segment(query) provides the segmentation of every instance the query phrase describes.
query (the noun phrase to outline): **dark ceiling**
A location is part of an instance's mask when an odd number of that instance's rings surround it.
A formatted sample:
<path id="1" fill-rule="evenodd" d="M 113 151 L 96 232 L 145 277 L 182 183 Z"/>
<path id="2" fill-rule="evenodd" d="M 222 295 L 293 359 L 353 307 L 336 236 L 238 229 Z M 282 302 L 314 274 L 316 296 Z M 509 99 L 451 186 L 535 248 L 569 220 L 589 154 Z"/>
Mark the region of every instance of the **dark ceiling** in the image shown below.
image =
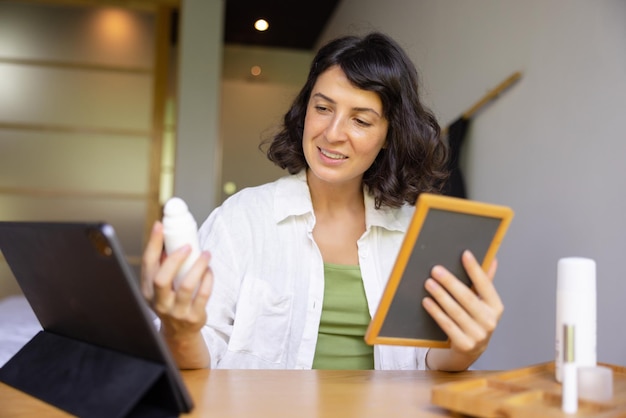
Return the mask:
<path id="1" fill-rule="evenodd" d="M 271 47 L 310 50 L 314 48 L 317 40 L 340 0 L 229 0 L 225 0 L 224 44 L 237 44 L 250 46 Z M 259 17 L 269 21 L 269 29 L 264 32 L 259 32 L 254 29 L 253 24 Z"/>

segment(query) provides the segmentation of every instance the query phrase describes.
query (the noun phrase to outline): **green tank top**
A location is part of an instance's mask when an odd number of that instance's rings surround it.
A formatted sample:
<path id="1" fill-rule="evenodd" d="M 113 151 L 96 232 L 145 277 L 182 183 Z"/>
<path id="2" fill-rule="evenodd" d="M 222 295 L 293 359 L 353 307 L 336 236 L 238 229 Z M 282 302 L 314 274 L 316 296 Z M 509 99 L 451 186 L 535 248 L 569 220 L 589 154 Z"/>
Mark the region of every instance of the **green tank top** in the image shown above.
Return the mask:
<path id="1" fill-rule="evenodd" d="M 359 266 L 324 263 L 324 277 L 325 281 L 323 305 L 318 336 L 312 369 L 374 369 L 373 347 L 365 343 L 364 336 L 370 321 L 368 307 Z"/>

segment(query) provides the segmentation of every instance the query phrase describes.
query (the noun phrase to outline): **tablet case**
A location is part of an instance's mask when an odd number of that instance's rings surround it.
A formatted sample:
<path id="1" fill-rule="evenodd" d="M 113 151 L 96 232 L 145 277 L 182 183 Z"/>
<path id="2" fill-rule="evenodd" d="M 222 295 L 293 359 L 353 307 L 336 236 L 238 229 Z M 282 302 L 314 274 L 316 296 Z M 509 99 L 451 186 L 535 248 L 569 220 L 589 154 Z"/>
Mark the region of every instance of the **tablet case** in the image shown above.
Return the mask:
<path id="1" fill-rule="evenodd" d="M 442 265 L 471 288 L 471 281 L 461 263 L 461 256 L 464 250 L 469 249 L 486 271 L 494 258 L 513 216 L 513 212 L 509 207 L 447 196 L 421 193 L 416 204 L 416 208 L 377 310 L 371 321 L 365 336 L 365 341 L 369 344 L 380 344 L 434 347 L 450 347 L 450 342 L 448 337 L 422 306 L 422 299 L 429 295 L 423 286 L 434 265 Z"/>
<path id="2" fill-rule="evenodd" d="M 0 369 L 0 381 L 78 416 L 101 417 L 169 417 L 192 410 L 193 404 L 174 362 L 153 323 L 152 315 L 139 290 L 139 284 L 125 260 L 121 247 L 111 226 L 103 223 L 5 222 L 0 222 L 0 249 L 43 328 Z"/>

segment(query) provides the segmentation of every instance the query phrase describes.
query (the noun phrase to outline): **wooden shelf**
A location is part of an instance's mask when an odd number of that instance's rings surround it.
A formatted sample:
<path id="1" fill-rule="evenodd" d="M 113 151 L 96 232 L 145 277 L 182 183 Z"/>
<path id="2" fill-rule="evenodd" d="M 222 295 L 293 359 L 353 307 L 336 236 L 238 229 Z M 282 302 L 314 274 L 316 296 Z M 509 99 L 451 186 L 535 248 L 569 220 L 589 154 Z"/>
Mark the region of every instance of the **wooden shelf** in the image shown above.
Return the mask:
<path id="1" fill-rule="evenodd" d="M 612 400 L 607 402 L 597 402 L 580 399 L 577 414 L 565 414 L 561 409 L 561 384 L 557 382 L 554 376 L 554 362 L 548 362 L 524 368 L 516 369 L 475 379 L 437 385 L 433 387 L 431 394 L 431 403 L 455 412 L 483 418 L 523 418 L 580 417 L 613 418 L 626 416 L 626 368 L 603 363 L 598 364 L 613 369 L 613 388 L 614 394 Z"/>

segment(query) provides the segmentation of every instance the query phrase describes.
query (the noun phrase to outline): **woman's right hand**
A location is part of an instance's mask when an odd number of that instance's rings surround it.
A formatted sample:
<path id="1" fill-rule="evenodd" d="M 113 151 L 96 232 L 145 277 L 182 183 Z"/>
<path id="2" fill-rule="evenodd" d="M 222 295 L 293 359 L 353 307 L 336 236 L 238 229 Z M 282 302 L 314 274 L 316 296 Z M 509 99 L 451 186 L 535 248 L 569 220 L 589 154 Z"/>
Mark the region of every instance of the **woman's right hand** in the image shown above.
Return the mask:
<path id="1" fill-rule="evenodd" d="M 208 367 L 210 362 L 209 354 L 200 331 L 207 321 L 206 305 L 211 294 L 213 275 L 209 266 L 210 254 L 204 251 L 175 289 L 173 284 L 176 274 L 191 250 L 189 246 L 182 247 L 168 256 L 163 253 L 163 226 L 158 220 L 154 225 L 142 259 L 141 280 L 142 293 L 161 321 L 161 332 L 180 368 L 201 368 Z"/>

